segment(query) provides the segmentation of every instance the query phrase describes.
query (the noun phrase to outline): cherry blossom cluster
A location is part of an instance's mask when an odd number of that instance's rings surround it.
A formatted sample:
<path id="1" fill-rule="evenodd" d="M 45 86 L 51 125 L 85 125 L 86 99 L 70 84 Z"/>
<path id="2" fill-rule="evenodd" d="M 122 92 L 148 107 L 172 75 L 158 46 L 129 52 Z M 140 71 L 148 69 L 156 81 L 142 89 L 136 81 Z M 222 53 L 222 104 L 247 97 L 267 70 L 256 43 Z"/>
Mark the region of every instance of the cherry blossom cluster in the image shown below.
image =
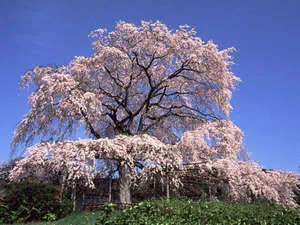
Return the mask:
<path id="1" fill-rule="evenodd" d="M 214 190 L 218 187 L 222 190 L 222 198 L 232 201 L 237 201 L 250 202 L 260 200 L 271 200 L 290 207 L 297 207 L 297 203 L 295 201 L 295 191 L 299 185 L 299 176 L 294 173 L 290 172 L 274 170 L 267 170 L 252 161 L 243 161 L 228 159 L 221 159 L 213 161 L 210 160 L 186 166 L 185 170 L 189 172 L 191 167 L 195 172 L 195 176 L 200 176 L 207 185 Z"/>
<path id="2" fill-rule="evenodd" d="M 244 149 L 243 144 L 243 132 L 235 125 L 231 121 L 227 120 L 219 120 L 212 122 L 208 122 L 202 125 L 197 129 L 185 132 L 178 143 L 178 147 L 180 148 L 184 158 L 188 162 L 195 162 L 208 159 L 213 160 L 213 159 L 228 158 L 235 160 L 239 152 Z"/>
<path id="3" fill-rule="evenodd" d="M 200 176 L 211 187 L 221 186 L 228 191 L 223 195 L 230 200 L 237 201 L 246 201 L 248 202 L 259 199 L 264 200 L 273 200 L 281 204 L 295 207 L 296 205 L 294 198 L 294 191 L 299 185 L 299 176 L 291 172 L 278 171 L 274 170 L 267 170 L 256 163 L 252 161 L 243 161 L 238 158 L 240 151 L 244 150 L 243 143 L 243 132 L 235 125 L 231 121 L 221 120 L 222 121 L 209 122 L 195 130 L 184 133 L 177 147 L 182 151 L 183 161 L 187 163 L 186 170 L 188 173 L 190 168 L 197 168 L 195 176 Z"/>
<path id="4" fill-rule="evenodd" d="M 198 170 L 195 174 L 212 187 L 220 186 L 225 190 L 224 197 L 232 201 L 245 201 L 250 202 L 257 199 L 266 200 L 273 200 L 281 204 L 296 207 L 293 190 L 299 185 L 299 178 L 294 173 L 264 169 L 256 163 L 251 161 L 241 161 L 236 156 L 242 148 L 242 131 L 230 121 L 218 121 L 208 123 L 196 130 L 185 133 L 176 145 L 168 145 L 149 135 L 141 135 L 131 136 L 119 135 L 112 139 L 107 138 L 95 140 L 87 139 L 75 141 L 37 144 L 29 148 L 27 152 L 28 156 L 18 162 L 11 174 L 11 179 L 17 180 L 26 177 L 33 171 L 39 171 L 43 169 L 54 172 L 63 171 L 67 174 L 67 179 L 69 184 L 83 180 L 87 186 L 93 187 L 93 178 L 98 173 L 95 162 L 95 158 L 107 159 L 115 161 L 130 168 L 130 178 L 133 182 L 138 181 L 139 185 L 149 182 L 156 175 L 163 177 L 168 176 L 173 187 L 178 187 L 181 183 L 178 170 L 189 172 L 191 167 Z M 137 172 L 134 162 L 139 162 L 143 167 Z"/>
<path id="5" fill-rule="evenodd" d="M 90 34 L 95 40 L 93 44 L 95 52 L 89 57 L 76 56 L 68 65 L 58 66 L 38 66 L 23 75 L 20 87 L 33 87 L 32 92 L 28 100 L 31 109 L 18 124 L 12 143 L 14 147 L 21 143 L 30 144 L 35 138 L 59 140 L 63 141 L 75 134 L 77 130 L 83 128 L 92 138 L 113 137 L 119 134 L 133 135 L 146 133 L 156 137 L 166 143 L 174 143 L 179 140 L 175 130 L 181 130 L 185 131 L 201 125 L 205 121 L 227 116 L 232 108 L 230 101 L 232 92 L 240 79 L 230 71 L 232 60 L 231 53 L 233 48 L 220 50 L 216 44 L 211 41 L 205 42 L 197 36 L 195 30 L 185 26 L 181 26 L 176 30 L 169 30 L 167 26 L 160 22 L 147 22 L 143 21 L 140 26 L 123 22 L 118 23 L 115 30 L 110 32 L 99 29 Z"/>
<path id="6" fill-rule="evenodd" d="M 27 151 L 27 157 L 19 161 L 10 174 L 11 180 L 19 180 L 29 175 L 33 170 L 37 171 L 42 168 L 46 168 L 53 173 L 61 171 L 66 174 L 68 183 L 71 184 L 80 180 L 84 180 L 86 186 L 93 187 L 93 178 L 98 173 L 95 162 L 96 158 L 107 159 L 116 161 L 122 165 L 126 164 L 131 169 L 130 177 L 133 181 L 137 178 L 143 178 L 146 182 L 148 173 L 158 173 L 162 174 L 179 168 L 182 164 L 180 155 L 173 146 L 165 144 L 154 137 L 147 135 L 131 136 L 119 135 L 112 139 L 105 138 L 96 140 L 86 139 L 75 141 L 70 141 L 51 143 L 41 143 L 30 147 Z M 142 170 L 137 173 L 135 169 L 135 162 L 139 162 L 143 166 Z"/>

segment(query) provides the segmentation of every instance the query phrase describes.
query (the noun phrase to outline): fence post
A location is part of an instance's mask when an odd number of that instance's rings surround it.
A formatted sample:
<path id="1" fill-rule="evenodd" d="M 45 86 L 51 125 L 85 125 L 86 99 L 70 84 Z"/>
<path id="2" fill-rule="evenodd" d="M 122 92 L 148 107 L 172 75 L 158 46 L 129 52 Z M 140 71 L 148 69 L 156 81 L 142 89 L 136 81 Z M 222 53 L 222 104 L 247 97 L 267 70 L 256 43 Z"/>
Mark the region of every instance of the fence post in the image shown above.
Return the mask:
<path id="1" fill-rule="evenodd" d="M 161 193 L 162 191 L 161 196 L 163 196 L 164 192 L 164 179 L 162 175 L 161 178 Z"/>
<path id="2" fill-rule="evenodd" d="M 76 209 L 76 183 L 73 183 L 72 188 L 71 200 L 73 205 L 73 213 Z"/>
<path id="3" fill-rule="evenodd" d="M 108 202 L 110 203 L 112 200 L 112 177 L 110 173 L 109 180 L 108 195 Z"/>
<path id="4" fill-rule="evenodd" d="M 64 201 L 63 200 L 63 195 L 65 187 L 66 173 L 65 175 L 64 169 L 61 174 L 60 183 L 61 181 L 60 196 L 60 202 Z"/>
<path id="5" fill-rule="evenodd" d="M 171 199 L 170 198 L 170 192 L 169 181 L 169 177 L 167 173 L 166 182 L 166 190 L 167 200 Z"/>
<path id="6" fill-rule="evenodd" d="M 156 198 L 156 184 L 155 175 L 153 178 L 153 190 L 154 198 Z"/>

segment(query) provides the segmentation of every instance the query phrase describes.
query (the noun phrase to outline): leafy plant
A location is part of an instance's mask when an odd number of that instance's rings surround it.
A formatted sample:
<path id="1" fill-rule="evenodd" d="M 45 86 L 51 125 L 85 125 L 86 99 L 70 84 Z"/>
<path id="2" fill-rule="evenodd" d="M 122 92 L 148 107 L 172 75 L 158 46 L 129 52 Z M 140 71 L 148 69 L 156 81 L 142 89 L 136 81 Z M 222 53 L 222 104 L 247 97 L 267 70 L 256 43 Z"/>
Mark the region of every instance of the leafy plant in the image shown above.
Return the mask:
<path id="1" fill-rule="evenodd" d="M 155 201 L 148 201 L 142 202 L 132 207 L 127 208 L 123 210 L 116 210 L 106 216 L 100 216 L 97 221 L 97 225 L 104 224 L 132 225 L 153 224 L 161 224 L 178 225 L 182 224 L 191 225 L 197 224 L 218 225 L 262 225 L 266 224 L 281 225 L 295 225 L 300 223 L 299 209 L 292 209 L 274 204 L 265 203 L 253 204 L 244 204 L 238 203 L 232 204 L 220 202 L 206 202 L 202 201 L 198 202 L 194 202 L 188 199 L 182 198 L 184 199 L 175 199 L 168 201 L 163 200 Z"/>
<path id="2" fill-rule="evenodd" d="M 34 183 L 24 182 L 22 183 L 10 183 L 5 185 L 4 187 L 6 194 L 0 207 L 0 222 L 6 223 L 17 222 L 23 222 L 35 220 L 44 220 L 51 221 L 63 217 L 68 214 L 71 210 L 71 204 L 66 201 L 61 202 L 59 198 L 59 193 L 58 189 L 53 186 L 39 183 Z"/>
<path id="3" fill-rule="evenodd" d="M 52 213 L 48 213 L 43 216 L 43 220 L 50 221 L 55 221 L 57 218 L 56 214 Z"/>

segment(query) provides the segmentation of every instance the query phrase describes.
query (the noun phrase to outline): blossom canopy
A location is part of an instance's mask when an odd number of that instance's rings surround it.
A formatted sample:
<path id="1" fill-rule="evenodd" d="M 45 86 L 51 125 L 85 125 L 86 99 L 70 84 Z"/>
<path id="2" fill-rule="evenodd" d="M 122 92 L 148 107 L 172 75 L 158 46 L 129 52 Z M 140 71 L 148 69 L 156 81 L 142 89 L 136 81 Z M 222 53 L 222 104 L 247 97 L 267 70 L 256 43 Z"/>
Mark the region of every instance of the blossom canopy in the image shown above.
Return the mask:
<path id="1" fill-rule="evenodd" d="M 38 66 L 26 73 L 22 78 L 21 86 L 26 87 L 31 85 L 35 88 L 29 98 L 30 110 L 19 123 L 15 131 L 12 146 L 16 147 L 20 143 L 30 144 L 37 137 L 46 140 L 64 140 L 76 132 L 77 128 L 83 127 L 92 138 L 112 137 L 119 134 L 133 135 L 146 133 L 156 137 L 166 143 L 175 143 L 178 139 L 177 130 L 185 131 L 194 128 L 206 121 L 228 117 L 232 107 L 230 103 L 231 95 L 236 83 L 241 80 L 230 71 L 232 60 L 230 53 L 235 49 L 231 48 L 221 50 L 211 41 L 205 42 L 197 36 L 195 30 L 185 26 L 181 26 L 175 31 L 169 30 L 167 26 L 160 22 L 142 22 L 140 26 L 121 21 L 117 23 L 116 29 L 110 32 L 100 29 L 93 31 L 90 36 L 94 39 L 94 53 L 89 57 L 75 57 L 68 65 L 60 66 Z"/>

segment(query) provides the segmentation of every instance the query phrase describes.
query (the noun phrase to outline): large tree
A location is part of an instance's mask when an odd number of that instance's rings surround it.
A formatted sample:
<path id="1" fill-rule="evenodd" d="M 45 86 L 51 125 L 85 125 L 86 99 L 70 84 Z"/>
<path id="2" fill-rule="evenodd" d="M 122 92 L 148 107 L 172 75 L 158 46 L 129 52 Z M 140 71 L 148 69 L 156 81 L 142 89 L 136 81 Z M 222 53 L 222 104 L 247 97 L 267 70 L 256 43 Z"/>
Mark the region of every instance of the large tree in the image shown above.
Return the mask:
<path id="1" fill-rule="evenodd" d="M 118 23 L 115 30 L 110 32 L 100 29 L 92 32 L 90 36 L 96 39 L 93 43 L 95 52 L 89 57 L 76 57 L 67 65 L 57 67 L 53 66 L 38 66 L 26 73 L 22 78 L 21 87 L 32 86 L 32 92 L 29 98 L 30 110 L 19 123 L 16 129 L 12 144 L 15 150 L 20 143 L 31 144 L 33 140 L 52 141 L 63 141 L 77 137 L 76 132 L 84 129 L 87 135 L 94 140 L 108 137 L 113 138 L 119 135 L 130 136 L 148 134 L 157 138 L 166 144 L 174 144 L 183 132 L 194 129 L 210 121 L 227 118 L 232 108 L 230 102 L 232 91 L 239 80 L 230 70 L 232 48 L 221 50 L 211 41 L 205 42 L 196 36 L 196 32 L 187 26 L 181 26 L 175 31 L 169 30 L 167 26 L 158 21 L 154 22 L 142 22 L 140 26 L 123 22 Z M 119 173 L 121 178 L 130 173 L 128 164 L 119 162 Z M 125 180 L 121 195 L 128 196 L 130 183 Z M 140 160 L 133 160 L 136 166 L 140 166 Z M 130 202 L 130 197 L 122 199 L 125 202 Z"/>

